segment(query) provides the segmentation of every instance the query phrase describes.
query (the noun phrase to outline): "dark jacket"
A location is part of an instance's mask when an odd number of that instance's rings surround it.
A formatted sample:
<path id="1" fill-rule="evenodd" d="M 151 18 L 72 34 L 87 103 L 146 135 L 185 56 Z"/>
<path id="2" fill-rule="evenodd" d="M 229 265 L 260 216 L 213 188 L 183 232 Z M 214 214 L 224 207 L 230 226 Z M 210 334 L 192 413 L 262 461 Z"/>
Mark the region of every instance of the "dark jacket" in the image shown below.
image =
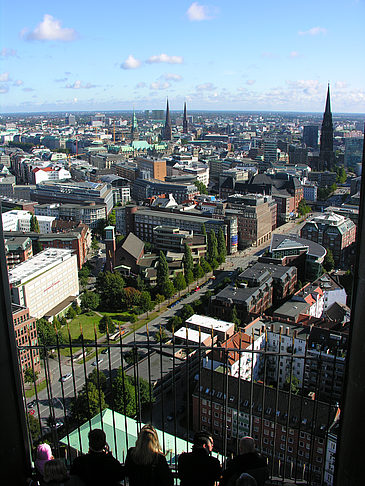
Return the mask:
<path id="1" fill-rule="evenodd" d="M 111 453 L 99 452 L 89 452 L 88 454 L 77 457 L 73 462 L 70 471 L 70 476 L 76 476 L 85 482 L 85 486 L 114 486 L 125 477 L 125 470 L 118 460 L 113 457 Z"/>
<path id="2" fill-rule="evenodd" d="M 220 486 L 227 486 L 232 477 L 238 477 L 244 472 L 249 474 L 255 478 L 258 486 L 263 486 L 269 477 L 269 472 L 266 460 L 263 456 L 256 452 L 252 452 L 236 456 L 236 457 L 227 463 L 227 467 L 223 473 L 221 483 L 220 481 Z"/>
<path id="3" fill-rule="evenodd" d="M 156 458 L 153 464 L 149 465 L 141 465 L 134 462 L 133 456 L 132 452 L 135 448 L 129 448 L 125 462 L 125 473 L 129 480 L 130 486 L 173 486 L 174 482 L 172 473 L 163 454 L 156 454 Z"/>
<path id="4" fill-rule="evenodd" d="M 181 479 L 180 486 L 214 486 L 215 481 L 219 480 L 221 473 L 221 466 L 219 460 L 209 455 L 208 451 L 204 448 L 193 448 L 192 453 L 183 453 L 179 456 L 178 465 L 178 477 Z"/>

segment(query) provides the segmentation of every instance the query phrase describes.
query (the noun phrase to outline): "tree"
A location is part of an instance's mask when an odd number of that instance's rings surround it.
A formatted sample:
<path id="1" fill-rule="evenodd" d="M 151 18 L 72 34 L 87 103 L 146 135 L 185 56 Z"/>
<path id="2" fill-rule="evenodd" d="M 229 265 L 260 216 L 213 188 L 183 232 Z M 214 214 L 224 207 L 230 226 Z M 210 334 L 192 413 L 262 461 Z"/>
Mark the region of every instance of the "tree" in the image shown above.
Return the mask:
<path id="1" fill-rule="evenodd" d="M 174 279 L 174 286 L 177 291 L 180 291 L 185 289 L 187 285 L 186 282 L 185 278 L 183 274 L 184 273 L 178 272 L 180 273 L 177 273 Z"/>
<path id="2" fill-rule="evenodd" d="M 30 219 L 30 230 L 31 232 L 40 233 L 39 223 L 37 217 L 34 215 L 32 215 Z"/>
<path id="3" fill-rule="evenodd" d="M 202 194 L 208 194 L 208 192 L 207 188 L 203 182 L 199 181 L 195 181 L 194 183 L 201 195 Z"/>
<path id="4" fill-rule="evenodd" d="M 55 346 L 57 342 L 56 332 L 53 324 L 42 318 L 36 321 L 38 340 L 40 345 L 49 346 Z M 59 334 L 59 344 L 65 342 L 62 335 L 63 334 Z"/>
<path id="5" fill-rule="evenodd" d="M 194 267 L 193 272 L 194 278 L 197 280 L 203 277 L 204 275 L 204 271 L 201 265 L 199 263 Z"/>
<path id="6" fill-rule="evenodd" d="M 222 228 L 220 228 L 218 232 L 217 246 L 218 250 L 218 261 L 221 263 L 225 262 L 227 253 L 226 244 L 224 234 Z"/>
<path id="7" fill-rule="evenodd" d="M 231 321 L 235 324 L 235 328 L 237 329 L 240 324 L 241 323 L 239 318 L 238 315 L 236 306 L 234 305 L 232 309 Z"/>
<path id="8" fill-rule="evenodd" d="M 72 400 L 71 405 L 71 413 L 74 419 L 79 421 L 79 423 L 83 423 L 91 419 L 100 412 L 107 407 L 105 400 L 105 396 L 103 391 L 99 387 L 99 389 L 89 380 L 88 383 L 84 385 L 77 397 Z"/>
<path id="9" fill-rule="evenodd" d="M 176 316 L 171 317 L 168 322 L 167 327 L 168 330 L 172 331 L 172 330 L 176 331 L 182 326 L 183 322 L 181 318 L 181 317 L 174 315 Z"/>
<path id="10" fill-rule="evenodd" d="M 159 261 L 158 259 L 157 270 L 157 280 L 159 288 L 161 288 L 169 278 L 169 271 L 167 261 L 165 256 L 163 252 L 161 251 L 160 250 Z"/>
<path id="11" fill-rule="evenodd" d="M 184 246 L 184 258 L 183 256 L 184 271 L 185 279 L 188 272 L 193 270 L 193 260 L 191 251 L 190 247 L 186 244 Z"/>
<path id="12" fill-rule="evenodd" d="M 110 316 L 104 316 L 100 319 L 98 327 L 101 334 L 105 334 L 108 332 L 109 334 L 113 334 L 115 331 L 115 325 L 113 321 Z"/>
<path id="13" fill-rule="evenodd" d="M 337 174 L 337 178 L 336 182 L 340 184 L 344 184 L 345 183 L 347 179 L 347 175 L 345 170 L 343 166 L 339 167 L 337 167 L 336 170 Z"/>
<path id="14" fill-rule="evenodd" d="M 81 295 L 81 307 L 82 311 L 95 310 L 97 309 L 100 303 L 100 297 L 96 292 L 86 291 Z"/>
<path id="15" fill-rule="evenodd" d="M 333 270 L 335 266 L 335 263 L 331 249 L 327 249 L 327 251 L 326 255 L 324 259 L 323 266 L 327 273 Z"/>
<path id="16" fill-rule="evenodd" d="M 190 304 L 186 304 L 182 309 L 180 315 L 182 320 L 185 321 L 194 314 L 194 310 L 192 306 Z"/>
<path id="17" fill-rule="evenodd" d="M 24 379 L 25 383 L 27 383 L 32 384 L 36 382 L 38 378 L 38 373 L 35 371 L 30 367 L 28 367 L 24 372 Z"/>
<path id="18" fill-rule="evenodd" d="M 72 319 L 74 319 L 76 316 L 77 315 L 75 309 L 71 306 L 70 306 L 67 311 L 66 316 L 67 314 L 67 318 Z"/>
<path id="19" fill-rule="evenodd" d="M 61 328 L 61 323 L 57 317 L 55 316 L 53 319 L 52 323 L 54 327 L 58 330 Z"/>
<path id="20" fill-rule="evenodd" d="M 289 374 L 286 378 L 284 385 L 284 390 L 285 388 L 288 392 L 290 387 L 293 394 L 298 394 L 300 388 L 299 385 L 300 383 L 298 378 L 294 376 L 291 377 L 291 381 L 290 379 L 290 375 Z"/>
<path id="21" fill-rule="evenodd" d="M 89 374 L 87 379 L 89 383 L 92 383 L 96 388 L 100 387 L 103 392 L 105 393 L 107 386 L 107 378 L 104 372 L 102 371 L 98 371 L 95 367 L 94 370 Z"/>
<path id="22" fill-rule="evenodd" d="M 192 271 L 193 270 L 188 270 L 185 275 L 185 278 L 186 282 L 188 285 L 194 281 L 194 275 Z"/>
<path id="23" fill-rule="evenodd" d="M 164 328 L 160 328 L 154 335 L 154 337 L 155 341 L 159 343 L 160 342 L 165 343 L 169 338 L 167 334 L 165 329 Z"/>
<path id="24" fill-rule="evenodd" d="M 211 230 L 208 235 L 207 248 L 207 259 L 210 264 L 215 260 L 217 260 L 218 256 L 218 244 L 216 236 L 214 231 L 212 230 Z"/>
<path id="25" fill-rule="evenodd" d="M 311 208 L 307 203 L 305 199 L 302 199 L 299 203 L 297 208 L 299 215 L 304 216 L 310 212 L 311 212 Z"/>
<path id="26" fill-rule="evenodd" d="M 97 278 L 96 283 L 96 287 L 98 294 L 99 292 L 101 302 L 100 305 L 104 308 L 108 310 L 116 310 L 120 309 L 124 300 L 124 290 L 125 282 L 123 278 L 120 273 L 100 272 Z"/>
<path id="27" fill-rule="evenodd" d="M 112 387 L 113 389 L 114 405 L 115 411 L 128 416 L 133 417 L 136 413 L 136 398 L 135 389 L 130 379 L 121 368 L 118 369 L 117 376 L 114 378 Z"/>
<path id="28" fill-rule="evenodd" d="M 150 293 L 146 291 L 142 291 L 139 296 L 138 304 L 144 312 L 147 312 L 153 309 L 154 306 L 152 301 Z"/>
<path id="29" fill-rule="evenodd" d="M 160 288 L 161 291 L 163 295 L 167 298 L 168 298 L 172 297 L 175 293 L 175 289 L 173 283 L 169 280 L 167 280 Z"/>
<path id="30" fill-rule="evenodd" d="M 139 378 L 138 383 L 138 390 L 137 388 L 138 395 L 142 405 L 143 406 L 154 402 L 154 399 L 153 394 L 151 389 L 151 398 L 150 395 L 150 385 L 148 381 L 142 378 Z M 136 385 L 135 380 L 133 378 L 132 382 L 135 387 Z"/>
<path id="31" fill-rule="evenodd" d="M 160 305 L 163 301 L 164 303 L 165 298 L 164 295 L 162 295 L 158 293 L 155 296 L 155 300 L 158 305 Z"/>
<path id="32" fill-rule="evenodd" d="M 200 263 L 201 266 L 205 274 L 211 272 L 212 270 L 211 266 L 204 257 L 202 257 Z"/>
<path id="33" fill-rule="evenodd" d="M 125 287 L 122 293 L 122 299 L 126 306 L 129 308 L 139 303 L 140 295 L 142 293 L 133 287 Z"/>
<path id="34" fill-rule="evenodd" d="M 33 443 L 36 442 L 39 437 L 40 433 L 40 429 L 39 418 L 38 420 L 35 416 L 28 414 L 27 413 L 28 423 L 29 429 Z"/>
<path id="35" fill-rule="evenodd" d="M 204 236 L 206 236 L 207 232 L 206 234 L 206 228 L 204 222 L 201 226 L 201 234 Z"/>
<path id="36" fill-rule="evenodd" d="M 98 250 L 99 246 L 99 243 L 97 239 L 95 238 L 93 238 L 91 244 L 91 248 L 94 250 Z"/>
<path id="37" fill-rule="evenodd" d="M 116 217 L 115 210 L 114 208 L 108 216 L 107 221 L 107 222 L 109 226 L 115 226 L 116 224 Z"/>

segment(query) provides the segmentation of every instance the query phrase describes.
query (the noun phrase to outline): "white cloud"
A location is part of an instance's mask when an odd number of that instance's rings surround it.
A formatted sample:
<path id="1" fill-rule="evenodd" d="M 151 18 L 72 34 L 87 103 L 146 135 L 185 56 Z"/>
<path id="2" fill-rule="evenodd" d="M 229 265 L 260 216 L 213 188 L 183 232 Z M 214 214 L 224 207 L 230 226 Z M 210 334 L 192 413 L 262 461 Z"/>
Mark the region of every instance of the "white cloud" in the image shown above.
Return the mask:
<path id="1" fill-rule="evenodd" d="M 177 74 L 171 73 L 167 73 L 163 75 L 162 74 L 161 78 L 166 80 L 169 81 L 178 81 L 182 80 L 182 76 Z"/>
<path id="2" fill-rule="evenodd" d="M 0 94 L 4 94 L 8 92 L 9 90 L 9 89 L 8 85 L 4 85 L 0 87 Z"/>
<path id="3" fill-rule="evenodd" d="M 348 87 L 348 83 L 347 83 L 343 81 L 337 81 L 335 84 L 335 88 L 338 89 L 346 89 Z"/>
<path id="4" fill-rule="evenodd" d="M 171 86 L 169 82 L 163 82 L 158 81 L 151 83 L 150 88 L 150 89 L 157 90 L 162 90 L 167 89 Z"/>
<path id="5" fill-rule="evenodd" d="M 97 86 L 90 83 L 84 83 L 80 80 L 76 80 L 75 82 L 71 84 L 68 84 L 64 87 L 71 89 L 90 89 L 95 87 Z"/>
<path id="6" fill-rule="evenodd" d="M 272 59 L 277 58 L 277 55 L 272 52 L 263 52 L 261 55 L 261 57 L 269 59 Z"/>
<path id="7" fill-rule="evenodd" d="M 327 33 L 327 29 L 322 27 L 316 26 L 318 27 L 313 27 L 311 28 L 306 31 L 299 31 L 298 34 L 301 35 L 308 35 L 315 36 L 321 34 L 325 34 Z"/>
<path id="8" fill-rule="evenodd" d="M 215 89 L 216 89 L 214 85 L 212 83 L 208 82 L 196 86 L 196 90 L 199 91 L 211 91 Z"/>
<path id="9" fill-rule="evenodd" d="M 6 58 L 9 57 L 15 57 L 17 55 L 17 51 L 15 49 L 7 48 L 2 48 L 0 52 L 0 57 Z"/>
<path id="10" fill-rule="evenodd" d="M 144 88 L 147 86 L 145 82 L 140 82 L 138 83 L 137 83 L 136 87 L 137 89 Z"/>
<path id="11" fill-rule="evenodd" d="M 180 56 L 170 56 L 164 53 L 161 54 L 152 56 L 148 59 L 147 59 L 146 63 L 150 64 L 155 63 L 159 63 L 178 64 L 182 64 L 184 59 Z"/>
<path id="12" fill-rule="evenodd" d="M 141 61 L 135 58 L 134 57 L 134 56 L 130 54 L 126 60 L 121 64 L 121 68 L 126 70 L 139 68 L 141 64 Z"/>
<path id="13" fill-rule="evenodd" d="M 53 81 L 57 82 L 66 82 L 68 78 L 66 77 L 64 78 L 58 78 Z"/>
<path id="14" fill-rule="evenodd" d="M 296 58 L 300 57 L 300 56 L 299 52 L 295 51 L 291 51 L 293 52 L 290 52 L 289 56 L 291 57 L 289 58 Z"/>
<path id="15" fill-rule="evenodd" d="M 25 83 L 21 80 L 19 79 L 15 81 L 14 81 L 13 85 L 16 86 L 20 86 L 24 84 Z"/>
<path id="16" fill-rule="evenodd" d="M 246 84 L 248 85 L 252 85 L 257 81 L 253 79 L 250 79 L 246 81 Z"/>
<path id="17" fill-rule="evenodd" d="M 5 72 L 0 74 L 0 82 L 5 82 L 9 81 L 9 73 L 7 72 Z"/>
<path id="18" fill-rule="evenodd" d="M 193 2 L 188 9 L 186 13 L 187 16 L 190 21 L 198 21 L 209 20 L 212 18 L 211 13 L 211 8 L 205 5 L 201 5 L 196 2 Z"/>
<path id="19" fill-rule="evenodd" d="M 77 37 L 77 33 L 74 29 L 70 28 L 63 28 L 60 20 L 55 19 L 51 14 L 45 14 L 42 21 L 37 26 L 34 30 L 28 33 L 26 28 L 21 32 L 21 36 L 28 40 L 55 41 L 61 41 L 66 42 L 75 40 Z"/>

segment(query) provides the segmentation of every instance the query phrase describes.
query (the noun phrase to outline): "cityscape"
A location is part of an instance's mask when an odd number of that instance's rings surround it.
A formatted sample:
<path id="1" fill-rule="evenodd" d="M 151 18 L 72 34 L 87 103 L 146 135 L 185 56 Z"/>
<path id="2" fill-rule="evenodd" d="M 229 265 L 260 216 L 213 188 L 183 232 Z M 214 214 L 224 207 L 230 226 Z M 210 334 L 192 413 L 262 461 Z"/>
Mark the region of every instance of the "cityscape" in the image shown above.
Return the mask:
<path id="1" fill-rule="evenodd" d="M 171 54 L 151 54 L 162 50 L 158 26 L 154 45 L 142 48 L 140 38 L 121 49 L 125 59 L 115 66 L 125 79 L 118 95 L 111 72 L 93 76 L 82 44 L 87 37 L 81 20 L 77 29 L 72 17 L 61 18 L 62 8 L 46 14 L 42 6 L 27 19 L 20 13 L 12 46 L 0 49 L 0 92 L 6 99 L 0 119 L 0 180 L 3 310 L 2 378 L 9 393 L 5 408 L 14 453 L 7 461 L 23 461 L 14 484 L 25 484 L 38 444 L 46 442 L 69 469 L 75 457 L 87 453 L 89 429 L 102 429 L 114 457 L 122 464 L 145 424 L 153 424 L 176 485 L 180 484 L 178 457 L 191 450 L 196 432 L 204 432 L 214 439 L 213 454 L 224 468 L 239 451 L 241 438 L 252 437 L 270 472 L 265 484 L 342 485 L 339 458 L 345 448 L 341 423 L 349 394 L 349 360 L 355 357 L 353 338 L 361 304 L 360 263 L 365 98 L 363 89 L 333 73 L 331 52 L 319 68 L 315 57 L 316 81 L 285 81 L 287 89 L 274 88 L 267 74 L 285 58 L 277 43 L 295 32 L 298 51 L 284 52 L 291 63 L 302 60 L 302 67 L 287 69 L 298 77 L 317 47 L 311 46 L 314 36 L 325 46 L 338 26 L 330 14 L 324 27 L 295 26 L 278 37 L 255 68 L 248 52 L 242 91 L 227 71 L 233 68 L 234 45 L 219 69 L 208 50 L 195 53 L 188 34 L 185 48 L 171 39 Z M 199 34 L 209 40 L 214 26 L 227 29 L 223 4 L 203 5 L 195 1 L 180 12 L 175 5 L 165 16 L 192 35 L 199 24 Z M 25 70 L 30 61 L 24 57 L 32 46 L 35 62 L 48 59 L 53 78 L 64 75 L 52 83 Z M 97 56 L 102 54 L 108 36 L 103 12 L 100 17 L 100 52 L 94 37 L 88 38 Z M 357 41 L 359 23 L 354 18 L 364 6 L 360 0 L 352 5 L 353 35 L 344 27 L 352 43 Z M 86 57 L 77 70 L 73 59 L 65 72 L 72 44 L 78 56 Z M 356 471 L 347 484 L 362 484 Z M 162 64 L 172 71 L 156 75 Z M 252 78 L 257 69 L 266 82 Z M 272 74 L 274 83 L 285 83 L 277 74 Z M 72 100 L 68 93 L 75 90 L 80 94 Z M 17 62 L 28 77 L 18 74 Z M 110 28 L 109 41 L 116 35 Z"/>

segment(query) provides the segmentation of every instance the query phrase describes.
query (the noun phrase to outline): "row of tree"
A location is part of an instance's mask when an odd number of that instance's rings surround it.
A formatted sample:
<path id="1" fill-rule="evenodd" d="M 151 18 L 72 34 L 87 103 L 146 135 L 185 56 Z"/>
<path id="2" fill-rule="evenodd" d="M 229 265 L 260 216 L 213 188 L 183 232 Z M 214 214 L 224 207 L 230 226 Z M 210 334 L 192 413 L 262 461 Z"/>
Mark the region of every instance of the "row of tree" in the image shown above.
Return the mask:
<path id="1" fill-rule="evenodd" d="M 106 397 L 110 396 L 110 401 L 109 406 L 115 411 L 130 417 L 135 416 L 138 410 L 147 406 L 154 401 L 152 390 L 148 382 L 141 378 L 137 380 L 127 375 L 123 369 L 119 368 L 116 375 L 111 382 L 103 372 L 98 372 L 96 368 L 88 377 L 85 384 L 71 405 L 71 415 L 76 422 L 82 423 L 90 419 L 107 407 Z"/>

